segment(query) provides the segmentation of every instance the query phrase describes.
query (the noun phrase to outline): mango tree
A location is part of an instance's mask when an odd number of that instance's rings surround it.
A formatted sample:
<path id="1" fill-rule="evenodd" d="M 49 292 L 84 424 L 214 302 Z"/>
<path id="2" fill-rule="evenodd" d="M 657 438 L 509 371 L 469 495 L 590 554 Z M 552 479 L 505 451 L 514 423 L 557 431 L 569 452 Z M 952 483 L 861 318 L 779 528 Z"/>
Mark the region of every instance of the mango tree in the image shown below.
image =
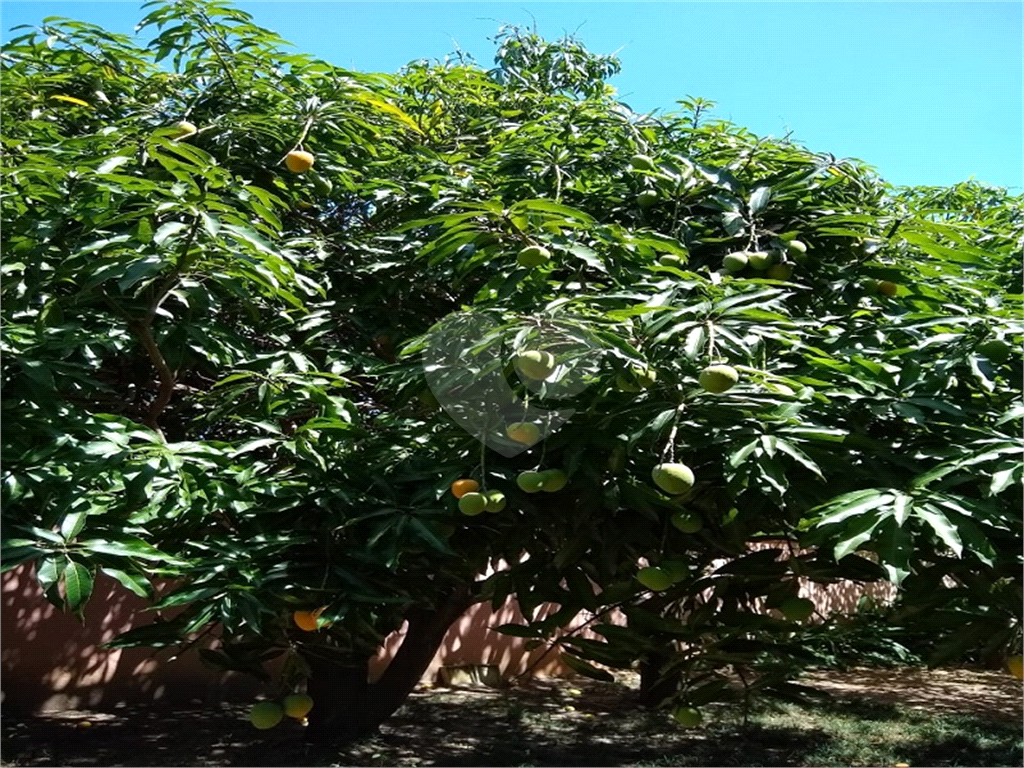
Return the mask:
<path id="1" fill-rule="evenodd" d="M 31 563 L 48 600 L 80 615 L 100 572 L 171 613 L 113 644 L 197 648 L 209 663 L 258 675 L 278 697 L 306 688 L 312 736 L 371 731 L 404 702 L 453 622 L 472 604 L 515 597 L 529 623 L 500 630 L 562 647 L 567 663 L 587 675 L 640 665 L 647 702 L 680 706 L 680 722 L 694 723 L 693 707 L 732 695 L 731 671 L 752 691 L 792 692 L 791 672 L 807 660 L 798 580 L 887 580 L 902 586 L 899 622 L 931 622 L 941 662 L 982 643 L 993 660 L 1021 645 L 1020 205 L 1003 191 L 970 184 L 945 190 L 895 190 L 863 166 L 707 118 L 711 103 L 687 98 L 677 114 L 636 115 L 606 82 L 620 65 L 568 38 L 553 43 L 513 27 L 501 28 L 493 70 L 459 57 L 440 63 L 414 62 L 395 75 L 365 75 L 282 50 L 280 38 L 222 2 L 158 2 L 140 24 L 148 43 L 54 18 L 3 49 L 3 459 L 4 569 Z M 367 682 L 367 662 L 387 634 L 406 625 L 405 640 L 381 679 Z M 603 643 L 558 633 L 584 609 Z M 449 485 L 472 478 L 485 498 L 460 505 Z M 626 613 L 628 627 L 605 620 L 614 606 Z"/>

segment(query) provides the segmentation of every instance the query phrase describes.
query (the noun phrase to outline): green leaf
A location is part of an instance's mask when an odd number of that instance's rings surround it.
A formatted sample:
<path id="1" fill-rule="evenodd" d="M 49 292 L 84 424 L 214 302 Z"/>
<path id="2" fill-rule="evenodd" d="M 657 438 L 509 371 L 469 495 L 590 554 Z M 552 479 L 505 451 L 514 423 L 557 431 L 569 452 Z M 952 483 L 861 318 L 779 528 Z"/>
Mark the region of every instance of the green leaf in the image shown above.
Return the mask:
<path id="1" fill-rule="evenodd" d="M 5 543 L 0 556 L 0 573 L 6 573 L 16 568 L 21 565 L 37 559 L 49 551 L 44 550 L 32 545 L 14 546 L 9 546 Z"/>
<path id="2" fill-rule="evenodd" d="M 571 669 L 584 676 L 593 679 L 604 682 L 615 682 L 614 676 L 606 670 L 602 670 L 594 666 L 588 662 L 564 652 L 559 655 L 559 660 Z"/>
<path id="3" fill-rule="evenodd" d="M 70 513 L 66 515 L 61 525 L 61 534 L 66 541 L 71 541 L 81 532 L 85 525 L 88 515 L 85 511 Z"/>
<path id="4" fill-rule="evenodd" d="M 1012 485 L 1020 485 L 1022 481 L 1022 473 L 1024 470 L 1020 463 L 1001 464 L 993 471 L 989 489 L 989 495 L 994 496 L 999 494 Z"/>
<path id="5" fill-rule="evenodd" d="M 598 607 L 597 602 L 597 598 L 590 580 L 586 573 L 578 568 L 574 568 L 567 571 L 565 575 L 566 584 L 573 596 L 581 606 L 591 611 L 595 611 Z"/>
<path id="6" fill-rule="evenodd" d="M 760 443 L 759 439 L 754 439 L 730 455 L 728 459 L 728 463 L 731 467 L 736 468 L 743 464 L 746 460 L 754 451 L 758 449 Z"/>
<path id="7" fill-rule="evenodd" d="M 87 601 L 93 589 L 93 582 L 91 571 L 80 563 L 72 561 L 68 564 L 63 573 L 66 603 L 68 608 L 73 611 L 77 609 Z"/>
<path id="8" fill-rule="evenodd" d="M 902 523 L 897 519 L 891 518 L 885 520 L 879 527 L 876 535 L 878 540 L 878 552 L 880 563 L 885 569 L 891 582 L 899 587 L 911 571 L 910 559 L 914 550 L 914 543 L 909 533 L 901 527 Z"/>
<path id="9" fill-rule="evenodd" d="M 845 494 L 818 508 L 824 513 L 817 523 L 818 527 L 833 525 L 890 503 L 894 498 L 893 494 L 875 489 L 866 489 Z"/>
<path id="10" fill-rule="evenodd" d="M 130 162 L 131 158 L 124 155 L 115 155 L 104 161 L 96 170 L 96 174 L 108 174 L 125 164 Z"/>
<path id="11" fill-rule="evenodd" d="M 453 555 L 457 554 L 449 545 L 445 540 L 438 535 L 419 519 L 415 516 L 410 516 L 407 518 L 411 528 L 435 550 L 446 554 Z"/>
<path id="12" fill-rule="evenodd" d="M 578 220 L 583 223 L 589 225 L 594 223 L 593 217 L 582 211 L 563 205 L 540 199 L 519 201 L 510 208 L 510 213 L 531 212 L 537 212 L 557 214 L 566 218 Z"/>
<path id="13" fill-rule="evenodd" d="M 182 589 L 171 593 L 165 596 L 149 609 L 154 610 L 177 606 L 200 601 L 220 595 L 225 591 L 224 586 L 206 586 L 187 589 Z"/>
<path id="14" fill-rule="evenodd" d="M 100 571 L 119 582 L 120 584 L 139 596 L 148 598 L 152 596 L 153 591 L 152 586 L 146 578 L 140 575 L 129 573 L 119 569 L 107 567 L 101 567 Z"/>
<path id="15" fill-rule="evenodd" d="M 162 552 L 139 538 L 123 538 L 116 540 L 90 539 L 79 542 L 78 546 L 87 551 L 103 554 L 114 555 L 161 562 L 183 564 L 181 560 Z"/>
<path id="16" fill-rule="evenodd" d="M 825 478 L 818 464 L 797 447 L 786 441 L 777 439 L 775 444 L 778 450 L 788 455 L 824 481 Z"/>
<path id="17" fill-rule="evenodd" d="M 914 515 L 927 522 L 939 537 L 954 553 L 958 557 L 962 555 L 963 545 L 957 529 L 941 511 L 933 505 L 927 503 L 915 505 Z"/>
<path id="18" fill-rule="evenodd" d="M 183 231 L 188 229 L 188 225 L 181 222 L 169 222 L 160 226 L 155 232 L 153 236 L 153 241 L 156 245 L 160 246 Z"/>
<path id="19" fill-rule="evenodd" d="M 607 272 L 603 261 L 597 253 L 593 249 L 580 245 L 573 245 L 568 248 L 568 252 L 585 262 L 589 266 L 601 272 Z"/>
<path id="20" fill-rule="evenodd" d="M 157 621 L 152 624 L 134 628 L 103 644 L 99 647 L 106 649 L 114 649 L 132 647 L 164 647 L 176 644 L 181 641 L 183 634 L 181 624 L 176 621 Z"/>
<path id="21" fill-rule="evenodd" d="M 771 197 L 772 188 L 765 186 L 761 186 L 754 190 L 751 196 L 748 204 L 751 215 L 755 215 L 762 211 L 766 206 Z"/>
<path id="22" fill-rule="evenodd" d="M 875 528 L 891 515 L 878 513 L 869 515 L 861 513 L 858 518 L 851 520 L 844 528 L 840 540 L 834 545 L 833 556 L 838 561 L 858 550 L 862 545 L 871 539 Z"/>

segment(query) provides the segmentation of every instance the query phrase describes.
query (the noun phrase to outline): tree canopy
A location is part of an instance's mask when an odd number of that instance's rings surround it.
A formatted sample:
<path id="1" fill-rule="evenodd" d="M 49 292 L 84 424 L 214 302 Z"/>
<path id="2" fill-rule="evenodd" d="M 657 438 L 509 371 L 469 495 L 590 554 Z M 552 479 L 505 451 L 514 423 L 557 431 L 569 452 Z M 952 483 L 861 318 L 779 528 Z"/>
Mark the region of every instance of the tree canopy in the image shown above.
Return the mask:
<path id="1" fill-rule="evenodd" d="M 995 659 L 1021 646 L 1021 256 L 1024 228 L 1020 197 L 972 181 L 947 188 L 893 188 L 866 166 L 710 118 L 711 102 L 687 97 L 673 113 L 636 115 L 606 82 L 620 66 L 570 37 L 551 42 L 511 25 L 498 30 L 495 66 L 488 71 L 463 57 L 411 63 L 396 75 L 355 73 L 284 49 L 282 40 L 222 2 L 155 2 L 140 26 L 149 43 L 52 17 L 3 47 L 2 70 L 3 568 L 31 562 L 50 602 L 80 612 L 99 571 L 178 615 L 131 632 L 118 642 L 162 647 L 211 633 L 221 638 L 209 661 L 266 676 L 265 662 L 287 654 L 288 688 L 318 665 L 360 670 L 386 634 L 410 622 L 405 654 L 382 681 L 394 691 L 369 719 L 386 717 L 407 693 L 450 623 L 471 603 L 516 597 L 528 619 L 543 602 L 560 606 L 551 617 L 504 631 L 544 642 L 582 610 L 623 609 L 629 626 L 595 625 L 605 642 L 563 637 L 567 662 L 589 675 L 651 659 L 673 682 L 670 700 L 696 705 L 726 694 L 726 667 L 749 666 L 765 687 L 786 685 L 778 659 L 802 660 L 797 621 L 764 612 L 797 596 L 798 580 L 889 580 L 901 588 L 893 621 L 935 633 L 935 664 L 974 651 Z M 462 515 L 448 486 L 469 477 L 507 500 L 501 512 Z M 562 470 L 568 479 L 560 490 L 531 492 L 516 481 L 532 470 Z M 694 480 L 667 494 L 651 477 L 662 463 L 685 464 Z M 552 372 L 531 380 L 515 357 L 526 350 L 551 353 Z M 717 394 L 701 384 L 702 371 L 717 364 L 735 372 L 738 383 Z M 643 559 L 669 578 L 653 590 L 636 578 Z M 296 627 L 292 612 L 322 608 L 315 633 Z M 313 169 L 294 174 L 284 160 L 292 151 L 312 154 Z M 542 440 L 509 439 L 512 422 L 533 422 Z M 555 412 L 572 414 L 555 430 L 548 420 Z M 175 586 L 156 596 L 153 580 Z"/>

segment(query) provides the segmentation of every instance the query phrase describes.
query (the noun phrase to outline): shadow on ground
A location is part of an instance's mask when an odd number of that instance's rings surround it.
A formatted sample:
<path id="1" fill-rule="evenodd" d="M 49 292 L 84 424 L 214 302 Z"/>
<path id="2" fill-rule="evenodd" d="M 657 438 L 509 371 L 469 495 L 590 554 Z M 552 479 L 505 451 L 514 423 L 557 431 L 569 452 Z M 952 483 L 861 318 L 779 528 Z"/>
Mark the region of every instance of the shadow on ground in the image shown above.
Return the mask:
<path id="1" fill-rule="evenodd" d="M 735 708 L 705 707 L 706 727 L 682 730 L 662 711 L 648 711 L 635 706 L 636 691 L 623 685 L 581 681 L 534 680 L 531 685 L 502 691 L 487 689 L 419 689 L 376 736 L 343 746 L 327 747 L 307 744 L 303 727 L 291 721 L 265 733 L 254 730 L 246 719 L 247 707 L 231 706 L 191 710 L 127 707 L 106 714 L 69 711 L 25 720 L 6 717 L 3 723 L 3 765 L 134 766 L 194 765 L 199 766 L 333 766 L 550 766 L 701 766 L 891 765 L 1021 765 L 1020 719 L 988 717 L 969 710 L 935 716 L 890 699 L 837 697 L 811 706 L 781 704 L 758 711 L 746 727 Z M 984 685 L 976 693 L 984 699 Z"/>

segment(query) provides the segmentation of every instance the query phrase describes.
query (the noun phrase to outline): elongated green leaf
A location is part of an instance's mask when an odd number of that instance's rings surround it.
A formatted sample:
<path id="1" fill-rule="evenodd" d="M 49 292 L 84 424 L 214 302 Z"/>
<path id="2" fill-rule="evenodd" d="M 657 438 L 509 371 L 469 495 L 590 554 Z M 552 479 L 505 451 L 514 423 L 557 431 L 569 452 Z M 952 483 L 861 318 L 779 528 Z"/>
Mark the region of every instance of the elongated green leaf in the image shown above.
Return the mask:
<path id="1" fill-rule="evenodd" d="M 592 224 L 594 221 L 593 217 L 583 211 L 542 199 L 522 200 L 510 208 L 511 213 L 528 212 L 538 212 L 556 214 L 572 219 L 576 219 L 587 224 Z"/>
<path id="2" fill-rule="evenodd" d="M 748 204 L 751 215 L 755 215 L 764 210 L 771 197 L 772 189 L 766 186 L 761 186 L 753 191 Z"/>
<path id="3" fill-rule="evenodd" d="M 93 586 L 93 580 L 90 570 L 82 564 L 77 562 L 70 562 L 64 570 L 63 575 L 66 602 L 69 610 L 76 610 L 87 601 L 92 592 Z"/>
<path id="4" fill-rule="evenodd" d="M 157 245 L 163 245 L 166 241 L 188 229 L 188 225 L 181 222 L 169 222 L 160 226 L 153 235 L 153 242 Z"/>
<path id="5" fill-rule="evenodd" d="M 81 532 L 85 525 L 88 513 L 84 511 L 71 513 L 67 514 L 61 524 L 61 534 L 66 540 L 71 541 Z"/>
<path id="6" fill-rule="evenodd" d="M 864 514 L 848 523 L 843 530 L 842 536 L 833 549 L 833 555 L 836 560 L 840 560 L 856 551 L 865 543 L 870 540 L 876 527 L 884 520 L 888 519 L 890 515 L 877 512 L 873 514 Z"/>
<path id="7" fill-rule="evenodd" d="M 614 676 L 606 670 L 602 670 L 594 666 L 588 662 L 564 652 L 559 655 L 559 660 L 571 669 L 584 676 L 590 678 L 604 682 L 615 682 Z"/>
<path id="8" fill-rule="evenodd" d="M 44 558 L 38 563 L 36 572 L 37 580 L 43 592 L 47 592 L 52 587 L 59 582 L 68 563 L 67 559 L 63 556 L 58 554 L 54 554 Z"/>
<path id="9" fill-rule="evenodd" d="M 21 565 L 35 560 L 48 551 L 39 548 L 33 545 L 27 545 L 23 546 L 16 546 L 4 547 L 2 554 L 0 565 L 0 573 L 5 573 Z"/>
<path id="10" fill-rule="evenodd" d="M 170 563 L 182 563 L 179 559 L 160 551 L 151 545 L 140 539 L 132 538 L 126 538 L 117 540 L 90 539 L 79 542 L 79 546 L 88 551 L 104 554 L 123 556 Z"/>
<path id="11" fill-rule="evenodd" d="M 876 489 L 867 489 L 846 494 L 834 500 L 824 507 L 819 509 L 825 514 L 817 523 L 818 527 L 837 524 L 848 518 L 856 516 L 888 504 L 893 501 L 893 495 Z"/>
<path id="12" fill-rule="evenodd" d="M 963 545 L 956 527 L 938 508 L 928 503 L 915 505 L 914 515 L 927 522 L 943 542 L 959 557 L 962 553 Z"/>
<path id="13" fill-rule="evenodd" d="M 140 575 L 129 573 L 119 569 L 106 567 L 101 567 L 100 571 L 119 582 L 120 584 L 141 597 L 152 597 L 152 586 L 146 578 Z"/>

